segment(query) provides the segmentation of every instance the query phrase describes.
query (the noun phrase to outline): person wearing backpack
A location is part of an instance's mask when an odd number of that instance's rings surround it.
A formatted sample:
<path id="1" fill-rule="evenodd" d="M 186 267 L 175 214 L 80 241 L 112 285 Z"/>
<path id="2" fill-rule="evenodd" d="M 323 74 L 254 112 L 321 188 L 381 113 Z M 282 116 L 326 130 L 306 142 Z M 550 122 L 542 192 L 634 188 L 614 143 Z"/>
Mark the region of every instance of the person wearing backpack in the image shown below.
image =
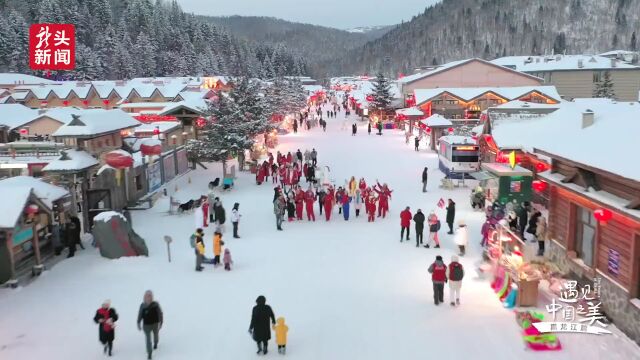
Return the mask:
<path id="1" fill-rule="evenodd" d="M 461 283 L 464 276 L 464 267 L 459 262 L 458 256 L 454 255 L 451 258 L 451 262 L 447 268 L 447 278 L 449 279 L 449 283 L 450 305 L 453 306 L 460 305 L 460 297 Z"/>

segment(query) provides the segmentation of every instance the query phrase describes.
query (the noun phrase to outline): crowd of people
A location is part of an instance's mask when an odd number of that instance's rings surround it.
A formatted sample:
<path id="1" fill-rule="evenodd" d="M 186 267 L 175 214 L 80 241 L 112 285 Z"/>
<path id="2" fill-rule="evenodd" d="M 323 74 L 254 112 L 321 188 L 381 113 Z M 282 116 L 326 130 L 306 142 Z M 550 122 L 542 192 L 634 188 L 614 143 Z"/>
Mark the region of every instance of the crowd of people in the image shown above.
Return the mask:
<path id="1" fill-rule="evenodd" d="M 538 256 L 543 256 L 545 249 L 545 243 L 547 235 L 547 224 L 546 219 L 539 210 L 535 209 L 528 201 L 520 204 L 514 203 L 507 203 L 504 207 L 496 203 L 485 208 L 485 221 L 482 226 L 481 231 L 482 238 L 481 245 L 486 249 L 490 244 L 489 235 L 501 225 L 509 229 L 514 233 L 519 235 L 520 239 L 526 242 L 528 236 L 533 243 L 538 242 Z"/>

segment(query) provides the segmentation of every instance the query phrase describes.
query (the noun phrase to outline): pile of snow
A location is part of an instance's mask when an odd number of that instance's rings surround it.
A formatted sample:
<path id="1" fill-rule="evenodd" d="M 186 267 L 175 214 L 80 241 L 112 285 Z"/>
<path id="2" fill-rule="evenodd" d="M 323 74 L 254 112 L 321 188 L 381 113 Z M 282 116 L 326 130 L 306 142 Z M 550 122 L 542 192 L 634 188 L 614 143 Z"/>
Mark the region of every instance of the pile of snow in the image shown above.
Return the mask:
<path id="1" fill-rule="evenodd" d="M 104 222 L 108 222 L 111 218 L 115 217 L 119 217 L 126 222 L 126 218 L 122 214 L 115 211 L 108 211 L 100 213 L 93 218 L 94 222 L 100 221 Z"/>

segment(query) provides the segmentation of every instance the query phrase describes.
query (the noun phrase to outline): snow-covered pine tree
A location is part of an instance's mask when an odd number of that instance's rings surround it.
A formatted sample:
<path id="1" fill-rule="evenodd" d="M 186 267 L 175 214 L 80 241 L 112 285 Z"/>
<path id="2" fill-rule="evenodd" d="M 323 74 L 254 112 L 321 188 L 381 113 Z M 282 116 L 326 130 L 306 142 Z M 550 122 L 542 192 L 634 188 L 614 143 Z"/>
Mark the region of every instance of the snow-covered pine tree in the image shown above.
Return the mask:
<path id="1" fill-rule="evenodd" d="M 373 83 L 374 87 L 372 95 L 373 99 L 370 103 L 370 108 L 380 114 L 381 114 L 389 110 L 392 100 L 391 90 L 391 86 L 389 82 L 381 72 L 377 74 L 376 80 Z"/>
<path id="2" fill-rule="evenodd" d="M 614 85 L 609 71 L 605 71 L 601 79 L 597 82 L 593 92 L 593 97 L 598 98 L 606 98 L 615 99 L 615 93 L 613 87 Z"/>

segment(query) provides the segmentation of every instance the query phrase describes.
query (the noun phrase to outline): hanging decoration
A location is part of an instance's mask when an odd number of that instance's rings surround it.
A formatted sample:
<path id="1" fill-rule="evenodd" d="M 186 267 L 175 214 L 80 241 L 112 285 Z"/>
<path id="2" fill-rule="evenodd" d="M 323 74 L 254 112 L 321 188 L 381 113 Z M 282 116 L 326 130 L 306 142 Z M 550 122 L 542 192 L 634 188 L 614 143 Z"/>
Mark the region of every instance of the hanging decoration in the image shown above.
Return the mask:
<path id="1" fill-rule="evenodd" d="M 146 156 L 160 155 L 162 152 L 162 143 L 160 140 L 151 138 L 141 139 L 140 151 Z"/>
<path id="2" fill-rule="evenodd" d="M 65 107 L 69 105 L 69 101 L 65 100 L 61 103 L 63 103 L 63 107 L 64 105 Z"/>
<path id="3" fill-rule="evenodd" d="M 599 208 L 595 210 L 594 210 L 593 214 L 596 219 L 599 223 L 600 225 L 605 226 L 609 220 L 613 217 L 613 213 L 609 210 L 605 208 Z"/>
<path id="4" fill-rule="evenodd" d="M 37 214 L 39 212 L 39 208 L 38 205 L 33 204 L 29 204 L 25 209 L 25 213 L 30 216 Z"/>
<path id="5" fill-rule="evenodd" d="M 536 173 L 537 171 L 538 173 L 547 171 L 550 167 L 549 164 L 548 164 L 544 162 L 540 161 L 535 164 Z"/>
<path id="6" fill-rule="evenodd" d="M 195 124 L 197 128 L 204 128 L 206 124 L 206 120 L 204 118 L 200 117 L 196 119 Z"/>
<path id="7" fill-rule="evenodd" d="M 545 181 L 539 180 L 533 180 L 532 182 L 532 186 L 533 190 L 539 193 L 541 193 L 545 191 L 547 189 L 548 185 Z"/>
<path id="8" fill-rule="evenodd" d="M 110 166 L 116 170 L 116 181 L 118 186 L 120 185 L 122 173 L 123 169 L 133 166 L 133 158 L 131 154 L 123 150 L 115 150 L 110 152 L 105 155 L 105 162 Z"/>

